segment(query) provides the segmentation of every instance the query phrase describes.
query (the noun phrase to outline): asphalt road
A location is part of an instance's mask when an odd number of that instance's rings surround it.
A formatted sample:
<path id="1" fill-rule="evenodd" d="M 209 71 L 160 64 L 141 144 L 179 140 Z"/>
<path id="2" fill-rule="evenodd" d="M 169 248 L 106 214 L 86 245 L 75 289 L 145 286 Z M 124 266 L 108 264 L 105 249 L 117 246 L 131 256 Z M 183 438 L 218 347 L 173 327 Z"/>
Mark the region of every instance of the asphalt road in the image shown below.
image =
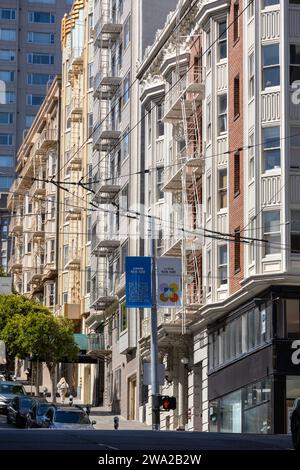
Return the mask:
<path id="1" fill-rule="evenodd" d="M 291 436 L 279 435 L 234 434 L 216 433 L 182 432 L 175 431 L 171 432 L 133 431 L 124 430 L 64 431 L 40 429 L 22 430 L 6 424 L 6 417 L 0 416 L 0 450 L 92 450 L 96 451 L 109 450 L 203 450 L 292 450 Z"/>

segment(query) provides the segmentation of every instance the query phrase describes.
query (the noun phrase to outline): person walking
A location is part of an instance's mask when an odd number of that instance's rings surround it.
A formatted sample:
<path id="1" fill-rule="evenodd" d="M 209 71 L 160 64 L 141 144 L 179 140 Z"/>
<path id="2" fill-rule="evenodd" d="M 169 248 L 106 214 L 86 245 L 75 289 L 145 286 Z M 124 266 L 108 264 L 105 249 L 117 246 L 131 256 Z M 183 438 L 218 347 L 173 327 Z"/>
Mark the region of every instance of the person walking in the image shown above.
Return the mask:
<path id="1" fill-rule="evenodd" d="M 64 404 L 65 399 L 67 392 L 69 388 L 69 386 L 64 377 L 62 377 L 58 383 L 57 385 L 57 389 L 61 399 L 61 403 Z"/>

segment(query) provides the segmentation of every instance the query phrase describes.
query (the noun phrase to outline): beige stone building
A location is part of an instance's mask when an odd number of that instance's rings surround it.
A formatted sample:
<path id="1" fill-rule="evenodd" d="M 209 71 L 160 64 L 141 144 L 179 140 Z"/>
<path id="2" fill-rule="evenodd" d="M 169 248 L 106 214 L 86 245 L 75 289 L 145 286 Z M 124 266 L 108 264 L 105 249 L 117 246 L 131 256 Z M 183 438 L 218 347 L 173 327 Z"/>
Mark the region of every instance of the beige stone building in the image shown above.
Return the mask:
<path id="1" fill-rule="evenodd" d="M 55 313 L 57 304 L 58 242 L 58 222 L 60 215 L 58 202 L 59 198 L 57 186 L 47 181 L 55 177 L 59 163 L 61 96 L 61 77 L 56 77 L 48 91 L 47 96 L 21 146 L 17 158 L 17 177 L 8 198 L 8 208 L 10 212 L 11 221 L 9 227 L 9 234 L 12 240 L 10 261 L 8 267 L 8 271 L 13 278 L 14 286 L 18 292 L 35 299 L 45 305 Z M 40 383 L 49 386 L 49 379 L 47 369 L 41 366 Z M 25 360 L 24 367 L 18 372 L 22 373 L 28 366 Z"/>

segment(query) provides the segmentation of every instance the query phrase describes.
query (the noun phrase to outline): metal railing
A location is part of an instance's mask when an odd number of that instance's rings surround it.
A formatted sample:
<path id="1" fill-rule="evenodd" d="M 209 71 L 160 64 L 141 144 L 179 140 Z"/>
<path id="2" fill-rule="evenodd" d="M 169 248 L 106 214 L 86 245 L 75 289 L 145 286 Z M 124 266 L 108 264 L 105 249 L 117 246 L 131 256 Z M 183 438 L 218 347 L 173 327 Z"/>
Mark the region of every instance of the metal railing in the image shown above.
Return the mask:
<path id="1" fill-rule="evenodd" d="M 100 334 L 92 334 L 88 335 L 88 350 L 93 351 L 99 351 L 106 350 L 107 348 L 107 342 L 105 337 L 103 333 L 98 333 Z"/>

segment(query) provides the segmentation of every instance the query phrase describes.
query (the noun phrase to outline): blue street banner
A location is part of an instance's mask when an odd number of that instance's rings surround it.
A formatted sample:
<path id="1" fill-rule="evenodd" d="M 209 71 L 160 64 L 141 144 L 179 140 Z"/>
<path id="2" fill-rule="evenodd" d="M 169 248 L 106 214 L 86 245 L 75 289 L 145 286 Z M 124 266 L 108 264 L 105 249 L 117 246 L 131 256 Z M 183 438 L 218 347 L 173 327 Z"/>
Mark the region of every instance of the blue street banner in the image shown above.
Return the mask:
<path id="1" fill-rule="evenodd" d="M 128 256 L 125 263 L 126 265 L 126 308 L 152 308 L 151 270 L 152 262 L 152 257 L 132 257 Z"/>

